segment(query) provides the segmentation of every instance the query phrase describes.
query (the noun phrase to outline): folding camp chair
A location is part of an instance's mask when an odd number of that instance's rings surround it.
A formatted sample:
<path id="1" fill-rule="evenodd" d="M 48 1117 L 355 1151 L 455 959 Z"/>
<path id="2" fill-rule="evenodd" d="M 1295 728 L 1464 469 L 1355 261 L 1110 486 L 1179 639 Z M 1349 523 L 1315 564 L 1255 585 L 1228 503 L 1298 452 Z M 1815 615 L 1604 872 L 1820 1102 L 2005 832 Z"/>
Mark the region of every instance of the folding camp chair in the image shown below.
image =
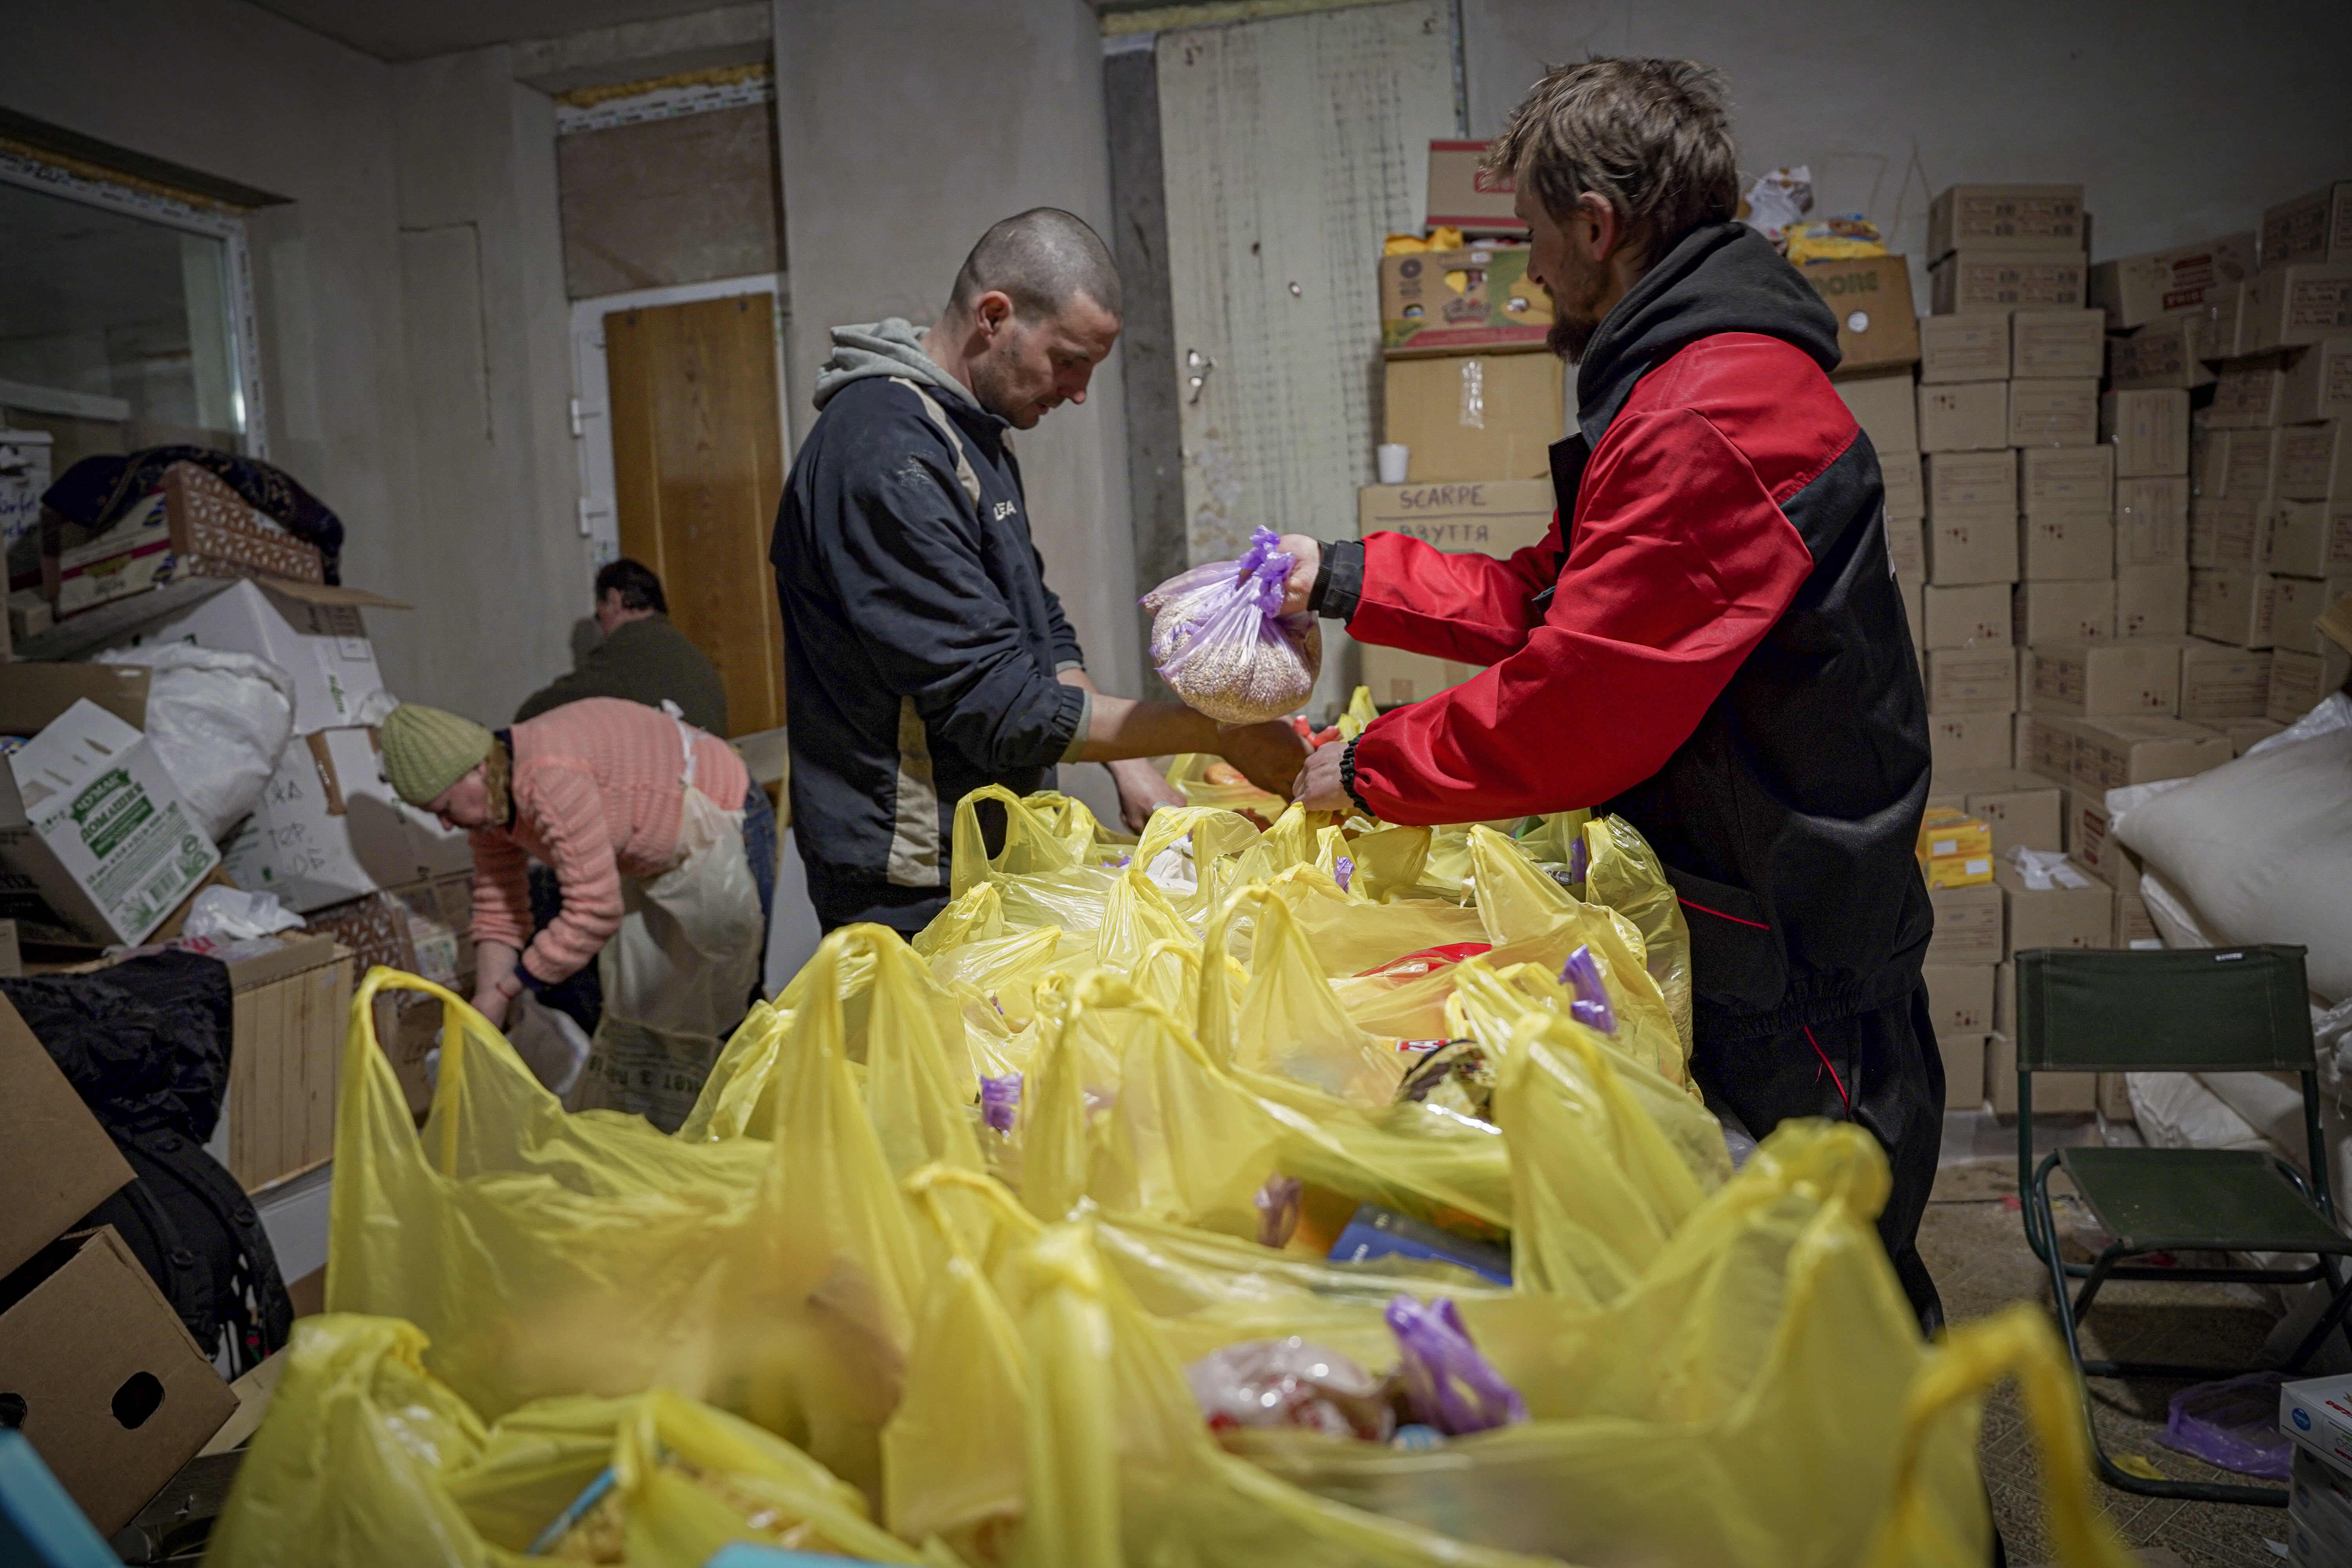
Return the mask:
<path id="1" fill-rule="evenodd" d="M 2281 1371 L 2298 1372 L 2352 1307 L 2352 1271 L 2339 1281 L 2335 1258 L 2352 1254 L 2352 1240 L 2337 1227 L 2328 1190 L 2301 946 L 2260 946 L 2231 949 L 2156 951 L 2031 950 L 2018 954 L 2016 1021 L 2019 1080 L 2019 1173 L 2026 1238 L 2050 1270 L 2058 1316 L 2069 1354 L 2084 1377 L 2217 1379 L 2261 1369 L 2084 1359 L 2076 1326 L 2109 1279 L 2285 1284 L 2326 1280 L 2333 1299 Z M 2284 1161 L 2252 1151 L 2075 1147 L 2059 1149 L 2033 1166 L 2032 1076 L 2037 1071 L 2294 1071 L 2302 1082 L 2310 1178 Z M 2093 1429 L 2091 1448 L 2103 1480 L 2134 1493 L 2199 1500 L 2285 1506 L 2284 1489 L 2147 1479 L 2122 1472 L 2105 1454 Z M 2048 1185 L 2053 1168 L 2063 1169 L 2098 1224 L 2114 1238 L 2093 1263 L 2066 1262 L 2059 1244 Z M 2261 1268 L 2151 1267 L 2124 1261 L 2165 1251 L 2313 1255 L 2309 1267 Z M 2068 1279 L 2084 1281 L 2070 1300 Z"/>

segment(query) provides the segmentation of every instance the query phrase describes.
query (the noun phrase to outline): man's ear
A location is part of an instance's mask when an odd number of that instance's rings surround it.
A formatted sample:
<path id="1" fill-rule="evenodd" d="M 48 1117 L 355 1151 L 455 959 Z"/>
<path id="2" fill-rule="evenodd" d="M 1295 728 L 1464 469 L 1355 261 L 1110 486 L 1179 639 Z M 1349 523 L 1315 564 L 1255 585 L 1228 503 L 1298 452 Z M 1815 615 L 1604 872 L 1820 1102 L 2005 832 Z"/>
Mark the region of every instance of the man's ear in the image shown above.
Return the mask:
<path id="1" fill-rule="evenodd" d="M 1591 252 L 1596 261 L 1605 262 L 1622 246 L 1626 237 L 1624 225 L 1612 205 L 1600 193 L 1586 191 L 1579 197 L 1579 217 L 1587 224 Z"/>
<path id="2" fill-rule="evenodd" d="M 984 334 L 992 339 L 1011 322 L 1014 313 L 1014 305 L 1009 295 L 1000 289 L 984 291 L 973 303 L 971 313 L 975 323 Z"/>

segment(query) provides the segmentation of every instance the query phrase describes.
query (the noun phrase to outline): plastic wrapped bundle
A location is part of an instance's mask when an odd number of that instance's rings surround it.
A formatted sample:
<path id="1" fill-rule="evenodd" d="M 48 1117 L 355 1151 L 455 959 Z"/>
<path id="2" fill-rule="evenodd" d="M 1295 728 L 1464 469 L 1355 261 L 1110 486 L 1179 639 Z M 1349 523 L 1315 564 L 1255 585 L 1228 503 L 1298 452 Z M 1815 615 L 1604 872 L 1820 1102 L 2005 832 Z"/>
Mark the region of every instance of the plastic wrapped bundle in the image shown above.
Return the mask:
<path id="1" fill-rule="evenodd" d="M 1150 647 L 1157 670 L 1181 700 L 1197 710 L 1227 724 L 1244 724 L 1279 718 L 1301 709 L 1311 693 L 1320 668 L 1320 632 L 1309 614 L 1283 616 L 1279 609 L 1295 558 L 1277 548 L 1278 535 L 1262 527 L 1254 532 L 1249 551 L 1237 562 L 1216 562 L 1195 567 L 1160 584 L 1140 602 L 1154 616 Z"/>

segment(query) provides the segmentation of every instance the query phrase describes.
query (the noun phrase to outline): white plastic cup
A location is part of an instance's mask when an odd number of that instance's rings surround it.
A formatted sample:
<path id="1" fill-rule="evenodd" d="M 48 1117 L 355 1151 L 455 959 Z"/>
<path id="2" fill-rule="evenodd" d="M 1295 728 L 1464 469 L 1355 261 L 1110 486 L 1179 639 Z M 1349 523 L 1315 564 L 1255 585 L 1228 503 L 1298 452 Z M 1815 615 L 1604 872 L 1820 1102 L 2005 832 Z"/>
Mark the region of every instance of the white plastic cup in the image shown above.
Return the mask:
<path id="1" fill-rule="evenodd" d="M 1377 447 L 1377 463 L 1380 482 L 1385 485 L 1401 485 L 1408 481 L 1410 447 L 1405 444 L 1385 443 Z"/>

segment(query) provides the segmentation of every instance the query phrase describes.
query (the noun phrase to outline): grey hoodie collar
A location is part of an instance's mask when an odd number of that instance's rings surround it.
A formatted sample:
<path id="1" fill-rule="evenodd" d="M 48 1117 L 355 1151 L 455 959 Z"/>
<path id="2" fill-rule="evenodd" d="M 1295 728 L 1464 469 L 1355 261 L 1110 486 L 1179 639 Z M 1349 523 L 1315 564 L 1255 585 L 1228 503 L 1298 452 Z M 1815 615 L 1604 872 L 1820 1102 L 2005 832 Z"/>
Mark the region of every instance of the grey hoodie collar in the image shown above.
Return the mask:
<path id="1" fill-rule="evenodd" d="M 967 389 L 929 357 L 921 346 L 922 332 L 902 318 L 890 318 L 875 323 L 837 326 L 831 330 L 834 353 L 818 373 L 813 401 L 819 410 L 846 384 L 870 377 L 904 377 L 977 411 L 979 406 Z"/>

